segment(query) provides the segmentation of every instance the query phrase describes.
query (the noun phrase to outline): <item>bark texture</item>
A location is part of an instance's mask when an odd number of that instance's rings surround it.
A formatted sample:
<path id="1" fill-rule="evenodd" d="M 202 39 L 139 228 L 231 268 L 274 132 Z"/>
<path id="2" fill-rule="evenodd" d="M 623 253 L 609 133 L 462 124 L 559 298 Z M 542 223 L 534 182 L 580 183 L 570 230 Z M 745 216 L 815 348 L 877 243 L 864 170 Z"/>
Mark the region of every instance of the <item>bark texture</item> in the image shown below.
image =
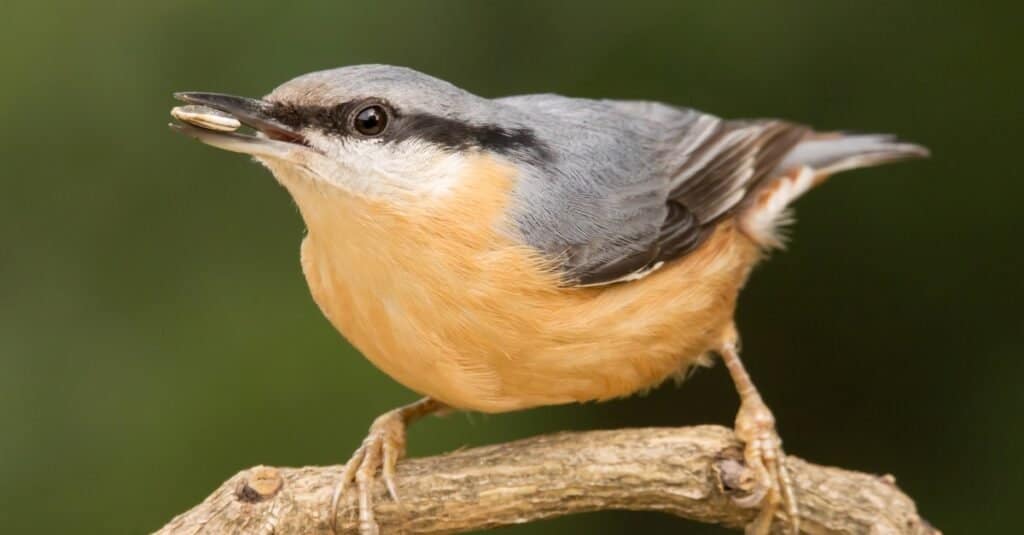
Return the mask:
<path id="1" fill-rule="evenodd" d="M 697 521 L 742 529 L 756 514 L 732 502 L 750 491 L 750 479 L 733 432 L 717 425 L 682 428 L 648 428 L 547 435 L 504 444 L 457 451 L 441 456 L 404 460 L 398 464 L 397 481 L 401 504 L 390 501 L 382 483 L 377 482 L 375 511 L 382 533 L 450 533 L 477 530 L 596 510 L 657 511 Z M 332 533 L 327 506 L 342 466 L 287 468 L 258 466 L 236 474 L 197 506 L 173 519 L 157 534 L 240 533 L 288 535 Z M 801 508 L 802 532 L 810 534 L 934 535 L 940 533 L 918 515 L 913 501 L 896 487 L 894 478 L 814 465 L 790 455 L 786 460 Z M 338 534 L 357 533 L 355 496 L 351 491 L 342 500 L 338 521 Z M 776 521 L 772 533 L 784 533 L 781 515 Z"/>

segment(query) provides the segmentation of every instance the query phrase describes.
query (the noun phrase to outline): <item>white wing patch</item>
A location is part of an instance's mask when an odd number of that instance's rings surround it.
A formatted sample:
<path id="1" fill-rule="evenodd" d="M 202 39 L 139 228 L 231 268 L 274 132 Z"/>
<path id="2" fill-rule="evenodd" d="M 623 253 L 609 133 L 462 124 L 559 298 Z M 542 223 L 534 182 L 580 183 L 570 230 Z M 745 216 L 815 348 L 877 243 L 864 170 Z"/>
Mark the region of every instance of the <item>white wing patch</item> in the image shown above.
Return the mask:
<path id="1" fill-rule="evenodd" d="M 800 166 L 777 178 L 770 179 L 762 190 L 757 192 L 751 204 L 744 209 L 739 218 L 741 230 L 761 246 L 768 248 L 782 248 L 785 244 L 785 237 L 780 230 L 794 220 L 788 209 L 789 204 L 802 195 L 819 182 L 819 176 L 810 166 Z"/>

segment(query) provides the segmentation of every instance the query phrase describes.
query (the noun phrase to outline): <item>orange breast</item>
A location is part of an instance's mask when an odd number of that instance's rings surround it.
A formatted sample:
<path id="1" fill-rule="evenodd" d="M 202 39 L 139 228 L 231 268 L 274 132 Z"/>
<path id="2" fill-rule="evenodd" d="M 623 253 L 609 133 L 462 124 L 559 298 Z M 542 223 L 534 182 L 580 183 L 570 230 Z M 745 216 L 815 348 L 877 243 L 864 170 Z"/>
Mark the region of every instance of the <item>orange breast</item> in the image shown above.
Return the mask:
<path id="1" fill-rule="evenodd" d="M 360 198 L 316 184 L 286 184 L 299 206 L 310 232 L 302 244 L 302 266 L 315 300 L 334 326 L 376 366 L 409 388 L 459 408 L 497 412 L 542 405 L 613 398 L 649 388 L 686 369 L 717 345 L 731 323 L 736 295 L 758 255 L 757 247 L 730 223 L 724 223 L 700 249 L 639 281 L 598 288 L 562 288 L 548 263 L 515 239 L 506 222 L 506 203 L 514 178 L 509 167 L 482 157 L 469 166 L 471 176 L 445 198 L 401 207 Z"/>

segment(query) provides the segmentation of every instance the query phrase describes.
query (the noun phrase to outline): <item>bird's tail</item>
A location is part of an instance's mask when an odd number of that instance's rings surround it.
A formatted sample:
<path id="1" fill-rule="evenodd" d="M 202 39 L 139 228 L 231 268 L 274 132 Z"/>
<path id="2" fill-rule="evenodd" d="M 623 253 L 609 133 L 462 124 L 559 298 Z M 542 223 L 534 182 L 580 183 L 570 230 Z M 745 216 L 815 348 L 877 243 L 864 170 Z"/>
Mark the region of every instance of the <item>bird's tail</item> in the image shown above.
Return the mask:
<path id="1" fill-rule="evenodd" d="M 815 133 L 797 144 L 782 160 L 774 172 L 774 177 L 764 181 L 740 213 L 740 225 L 744 232 L 764 247 L 781 247 L 785 244 L 782 229 L 793 220 L 787 207 L 796 199 L 835 173 L 910 159 L 923 158 L 929 156 L 929 151 L 923 146 L 900 141 L 892 136 L 877 134 Z"/>
<path id="2" fill-rule="evenodd" d="M 777 168 L 780 174 L 801 166 L 810 166 L 821 179 L 839 172 L 857 168 L 874 166 L 909 159 L 928 157 L 929 152 L 925 147 L 901 141 L 890 135 L 870 134 L 826 133 L 828 134 L 815 134 L 797 144 L 781 162 Z"/>

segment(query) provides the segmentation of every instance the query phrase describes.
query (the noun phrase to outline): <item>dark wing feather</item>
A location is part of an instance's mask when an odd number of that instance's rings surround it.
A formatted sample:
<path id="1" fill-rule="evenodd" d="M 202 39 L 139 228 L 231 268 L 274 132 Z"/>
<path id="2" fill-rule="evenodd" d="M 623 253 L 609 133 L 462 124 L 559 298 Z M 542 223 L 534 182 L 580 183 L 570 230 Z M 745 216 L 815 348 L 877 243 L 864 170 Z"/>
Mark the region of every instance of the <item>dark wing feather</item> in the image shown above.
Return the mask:
<path id="1" fill-rule="evenodd" d="M 667 185 L 667 213 L 656 236 L 642 249 L 626 248 L 627 254 L 613 261 L 591 266 L 576 275 L 581 285 L 598 285 L 634 279 L 665 262 L 682 256 L 699 246 L 718 221 L 729 214 L 766 178 L 777 168 L 782 160 L 811 130 L 801 125 L 775 120 L 723 121 L 707 114 L 694 121 L 690 111 L 636 102 L 612 102 L 614 106 L 633 114 L 642 112 L 659 114 L 651 120 L 670 121 L 673 109 L 683 118 L 677 131 L 667 128 L 665 133 L 675 137 L 675 142 L 668 142 L 660 155 L 663 161 L 662 168 Z"/>
<path id="2" fill-rule="evenodd" d="M 810 130 L 805 126 L 774 120 L 757 121 L 724 121 L 719 124 L 716 132 L 674 173 L 673 180 L 679 183 L 669 192 L 669 198 L 680 202 L 689 209 L 695 212 L 702 223 L 708 223 L 728 212 L 739 203 L 749 191 L 778 166 L 782 159 Z"/>

